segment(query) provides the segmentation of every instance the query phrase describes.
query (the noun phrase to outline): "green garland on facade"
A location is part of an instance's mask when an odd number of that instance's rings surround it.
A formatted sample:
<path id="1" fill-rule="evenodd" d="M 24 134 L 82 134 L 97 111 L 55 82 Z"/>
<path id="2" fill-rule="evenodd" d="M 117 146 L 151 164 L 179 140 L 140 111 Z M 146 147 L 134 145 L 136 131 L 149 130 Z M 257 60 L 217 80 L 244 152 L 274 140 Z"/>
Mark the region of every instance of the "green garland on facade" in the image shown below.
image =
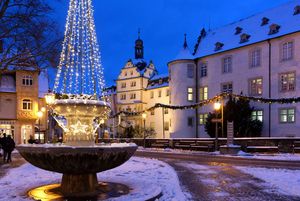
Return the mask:
<path id="1" fill-rule="evenodd" d="M 273 99 L 271 98 L 263 98 L 248 96 L 240 95 L 229 93 L 222 93 L 217 95 L 210 99 L 193 104 L 189 105 L 178 106 L 172 105 L 167 105 L 159 103 L 157 103 L 153 106 L 145 110 L 139 112 L 135 112 L 121 111 L 111 116 L 111 118 L 114 118 L 118 116 L 123 114 L 127 116 L 138 116 L 143 114 L 143 113 L 152 111 L 158 108 L 170 109 L 175 110 L 179 110 L 195 109 L 200 108 L 206 105 L 211 104 L 220 100 L 232 97 L 232 98 L 236 98 L 257 102 L 268 104 L 288 104 L 299 103 L 300 101 L 300 97 L 288 98 Z"/>

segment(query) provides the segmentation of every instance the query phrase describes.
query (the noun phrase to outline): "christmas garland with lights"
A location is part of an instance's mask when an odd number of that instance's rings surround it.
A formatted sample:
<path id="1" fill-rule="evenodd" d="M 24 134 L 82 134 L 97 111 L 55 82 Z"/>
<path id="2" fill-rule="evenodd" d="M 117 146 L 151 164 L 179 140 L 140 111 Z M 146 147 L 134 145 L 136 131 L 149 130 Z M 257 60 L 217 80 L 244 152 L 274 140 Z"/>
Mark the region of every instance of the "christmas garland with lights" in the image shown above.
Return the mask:
<path id="1" fill-rule="evenodd" d="M 139 112 L 135 112 L 121 111 L 111 116 L 110 118 L 114 118 L 120 115 L 131 116 L 138 116 L 143 114 L 143 113 L 152 111 L 158 108 L 160 108 L 176 110 L 180 109 L 181 110 L 192 109 L 196 109 L 204 106 L 221 100 L 222 99 L 230 98 L 235 98 L 242 99 L 250 101 L 263 103 L 270 104 L 291 104 L 300 102 L 300 97 L 288 98 L 272 99 L 274 98 L 264 98 L 241 95 L 240 95 L 229 93 L 222 93 L 217 95 L 210 99 L 193 104 L 187 105 L 178 106 L 174 105 L 169 105 L 158 103 L 157 103 L 153 106 L 149 108 Z"/>

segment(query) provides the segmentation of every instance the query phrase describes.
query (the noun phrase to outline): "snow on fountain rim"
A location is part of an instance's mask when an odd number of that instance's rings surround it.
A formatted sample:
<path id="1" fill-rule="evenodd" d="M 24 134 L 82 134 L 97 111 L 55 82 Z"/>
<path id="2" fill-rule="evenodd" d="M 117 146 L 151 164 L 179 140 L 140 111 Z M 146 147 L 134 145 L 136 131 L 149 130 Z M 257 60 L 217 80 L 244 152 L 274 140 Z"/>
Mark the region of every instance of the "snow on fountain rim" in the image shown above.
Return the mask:
<path id="1" fill-rule="evenodd" d="M 78 105 L 76 104 L 92 105 L 106 106 L 111 107 L 111 105 L 107 102 L 99 100 L 80 99 L 57 99 L 56 101 L 55 99 L 54 105 L 59 104 L 71 104 Z"/>
<path id="2" fill-rule="evenodd" d="M 102 144 L 98 144 L 87 146 L 72 146 L 61 143 L 57 143 L 53 144 L 26 144 L 18 145 L 18 147 L 25 147 L 48 148 L 59 148 L 57 147 L 66 148 L 71 148 L 75 149 L 82 148 L 103 148 L 107 149 L 114 148 L 121 148 L 132 147 L 136 147 L 138 146 L 134 143 L 118 143 Z"/>

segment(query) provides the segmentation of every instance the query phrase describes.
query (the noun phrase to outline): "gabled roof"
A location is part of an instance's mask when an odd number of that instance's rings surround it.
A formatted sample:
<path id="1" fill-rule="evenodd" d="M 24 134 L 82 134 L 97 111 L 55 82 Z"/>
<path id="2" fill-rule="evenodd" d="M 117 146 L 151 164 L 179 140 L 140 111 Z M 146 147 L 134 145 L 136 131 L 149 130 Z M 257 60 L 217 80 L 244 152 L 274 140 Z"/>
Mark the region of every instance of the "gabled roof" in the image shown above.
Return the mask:
<path id="1" fill-rule="evenodd" d="M 268 10 L 233 23 L 217 29 L 207 32 L 205 36 L 200 39 L 199 45 L 195 54 L 196 58 L 210 55 L 244 46 L 263 41 L 285 35 L 300 31 L 300 14 L 294 14 L 296 6 L 300 6 L 300 0 L 294 0 L 288 3 L 287 3 L 275 8 Z M 277 33 L 270 34 L 270 26 L 277 27 L 273 25 L 279 25 Z M 241 41 L 241 34 L 247 34 L 250 37 L 245 41 Z M 236 34 L 236 27 L 243 28 L 240 34 Z M 263 19 L 269 19 L 268 23 L 263 25 L 262 24 Z M 224 44 L 220 49 L 216 48 L 216 44 L 220 44 Z"/>

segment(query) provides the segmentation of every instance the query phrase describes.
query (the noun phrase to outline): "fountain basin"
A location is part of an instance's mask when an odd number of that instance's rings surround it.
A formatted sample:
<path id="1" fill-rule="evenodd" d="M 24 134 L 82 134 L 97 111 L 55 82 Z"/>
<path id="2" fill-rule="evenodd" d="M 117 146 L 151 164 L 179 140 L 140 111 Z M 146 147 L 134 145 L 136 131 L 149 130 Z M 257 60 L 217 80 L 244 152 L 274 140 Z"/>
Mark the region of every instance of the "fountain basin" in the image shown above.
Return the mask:
<path id="1" fill-rule="evenodd" d="M 62 173 L 61 192 L 66 196 L 79 197 L 92 194 L 97 192 L 99 187 L 96 173 L 111 169 L 121 165 L 129 159 L 133 155 L 137 148 L 137 145 L 130 143 L 115 143 L 117 144 L 86 146 L 80 146 L 76 147 L 64 145 L 21 145 L 17 146 L 17 149 L 24 159 L 36 167 L 46 170 L 55 172 Z"/>

